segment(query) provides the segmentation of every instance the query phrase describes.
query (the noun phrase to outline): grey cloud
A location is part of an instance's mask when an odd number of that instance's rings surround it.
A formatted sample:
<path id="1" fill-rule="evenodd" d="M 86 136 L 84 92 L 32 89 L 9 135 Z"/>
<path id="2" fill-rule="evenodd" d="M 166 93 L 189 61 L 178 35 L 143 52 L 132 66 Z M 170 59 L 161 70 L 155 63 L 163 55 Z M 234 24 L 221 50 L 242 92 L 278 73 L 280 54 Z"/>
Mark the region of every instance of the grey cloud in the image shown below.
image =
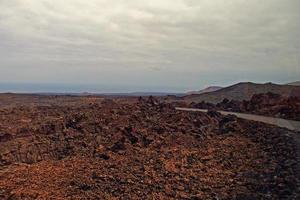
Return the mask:
<path id="1" fill-rule="evenodd" d="M 124 85 L 140 82 L 147 88 L 151 87 L 154 81 L 162 88 L 184 88 L 197 89 L 206 83 L 227 84 L 239 80 L 273 81 L 277 82 L 293 80 L 299 78 L 300 50 L 300 37 L 299 15 L 300 4 L 298 0 L 270 0 L 258 1 L 234 0 L 230 1 L 222 0 L 154 0 L 150 1 L 132 0 L 125 1 L 119 0 L 67 0 L 63 1 L 55 0 L 0 0 L 0 77 L 1 81 L 24 82 L 58 82 L 77 83 L 79 76 L 81 81 L 97 84 L 104 84 L 100 79 L 105 80 L 107 84 L 116 84 L 105 77 L 121 77 L 120 80 L 112 79 Z"/>

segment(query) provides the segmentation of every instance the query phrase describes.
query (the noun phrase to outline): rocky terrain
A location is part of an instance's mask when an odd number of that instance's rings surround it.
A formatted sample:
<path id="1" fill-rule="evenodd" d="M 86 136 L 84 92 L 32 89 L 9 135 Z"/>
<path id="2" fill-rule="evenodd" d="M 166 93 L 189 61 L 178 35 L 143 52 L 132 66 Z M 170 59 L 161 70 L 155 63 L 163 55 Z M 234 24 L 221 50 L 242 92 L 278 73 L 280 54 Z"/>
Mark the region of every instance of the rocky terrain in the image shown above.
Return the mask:
<path id="1" fill-rule="evenodd" d="M 270 93 L 265 93 L 261 94 L 257 94 L 253 95 L 249 101 L 243 100 L 245 101 L 240 101 L 224 99 L 222 102 L 215 104 L 203 102 L 197 103 L 193 103 L 189 106 L 196 108 L 207 109 L 212 109 L 228 111 L 256 114 L 261 115 L 277 117 L 287 119 L 300 121 L 300 97 L 295 96 L 286 98 L 278 94 Z"/>
<path id="2" fill-rule="evenodd" d="M 296 153 L 298 148 L 289 131 L 269 125 L 239 119 L 234 116 L 222 116 L 218 112 L 196 113 L 177 111 L 169 104 L 159 102 L 153 98 L 127 99 L 76 98 L 66 97 L 34 99 L 36 103 L 29 104 L 1 105 L 0 113 L 0 199 L 296 199 L 299 194 L 299 164 Z"/>

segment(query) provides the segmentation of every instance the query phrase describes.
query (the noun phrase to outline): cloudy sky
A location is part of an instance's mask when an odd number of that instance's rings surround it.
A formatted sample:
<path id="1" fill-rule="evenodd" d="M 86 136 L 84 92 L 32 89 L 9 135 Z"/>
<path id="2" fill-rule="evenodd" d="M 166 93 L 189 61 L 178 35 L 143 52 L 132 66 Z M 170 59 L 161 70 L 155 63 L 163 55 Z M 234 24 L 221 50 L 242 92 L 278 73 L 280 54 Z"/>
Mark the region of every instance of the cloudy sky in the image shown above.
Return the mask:
<path id="1" fill-rule="evenodd" d="M 102 92 L 137 91 L 172 91 L 176 92 L 197 89 L 210 85 L 227 85 L 240 81 L 269 82 L 283 83 L 297 80 L 300 76 L 300 0 L 294 0 L 150 0 L 0 0 L 0 89 L 7 88 L 11 85 L 26 85 L 33 90 L 38 86 L 39 90 L 85 90 Z"/>

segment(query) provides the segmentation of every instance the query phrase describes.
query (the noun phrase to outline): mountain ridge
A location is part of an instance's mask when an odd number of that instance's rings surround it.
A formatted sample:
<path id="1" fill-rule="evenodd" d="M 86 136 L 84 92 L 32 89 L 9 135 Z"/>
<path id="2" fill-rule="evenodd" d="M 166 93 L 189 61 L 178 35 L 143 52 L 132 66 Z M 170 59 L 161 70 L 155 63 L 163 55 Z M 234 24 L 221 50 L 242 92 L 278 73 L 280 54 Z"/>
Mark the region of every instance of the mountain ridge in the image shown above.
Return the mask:
<path id="1" fill-rule="evenodd" d="M 253 94 L 265 93 L 270 92 L 279 94 L 286 97 L 293 96 L 300 96 L 300 88 L 299 86 L 287 85 L 282 85 L 271 83 L 264 83 L 264 84 L 248 82 L 241 82 L 236 84 L 235 84 L 210 93 L 197 94 L 187 95 L 183 97 L 183 100 L 190 101 L 198 102 L 203 101 L 214 103 L 217 103 L 221 101 L 226 98 L 230 100 L 249 100 Z"/>
<path id="2" fill-rule="evenodd" d="M 223 88 L 224 87 L 216 86 L 211 86 L 207 87 L 201 90 L 197 91 L 191 91 L 186 93 L 187 95 L 196 94 L 201 94 L 209 92 L 213 92 Z"/>

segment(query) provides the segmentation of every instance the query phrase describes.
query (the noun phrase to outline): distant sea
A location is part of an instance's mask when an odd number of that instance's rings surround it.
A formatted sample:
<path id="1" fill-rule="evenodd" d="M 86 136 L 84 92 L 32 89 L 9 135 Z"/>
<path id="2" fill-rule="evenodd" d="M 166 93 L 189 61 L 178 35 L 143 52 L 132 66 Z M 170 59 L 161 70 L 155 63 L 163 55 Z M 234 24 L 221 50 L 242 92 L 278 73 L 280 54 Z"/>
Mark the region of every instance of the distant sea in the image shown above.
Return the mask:
<path id="1" fill-rule="evenodd" d="M 98 94 L 123 93 L 150 93 L 173 94 L 177 94 L 182 92 L 176 88 L 171 88 L 149 87 L 144 87 L 136 85 L 135 86 L 119 85 L 111 86 L 113 85 L 108 85 L 100 84 L 102 85 L 84 84 L 64 84 L 58 83 L 60 84 L 52 83 L 0 83 L 0 93 L 58 93 L 94 93 Z"/>

